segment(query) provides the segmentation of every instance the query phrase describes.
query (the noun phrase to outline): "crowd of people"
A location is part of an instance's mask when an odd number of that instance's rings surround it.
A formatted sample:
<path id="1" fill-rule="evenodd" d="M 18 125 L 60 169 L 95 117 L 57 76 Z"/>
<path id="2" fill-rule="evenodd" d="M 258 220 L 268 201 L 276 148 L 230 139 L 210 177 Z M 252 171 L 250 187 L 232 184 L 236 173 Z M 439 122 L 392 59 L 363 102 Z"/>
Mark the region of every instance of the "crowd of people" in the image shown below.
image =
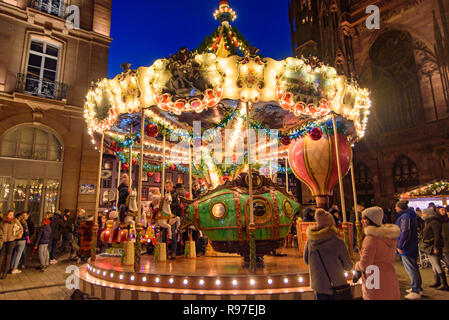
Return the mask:
<path id="1" fill-rule="evenodd" d="M 449 266 L 449 207 L 436 206 L 430 202 L 427 209 L 410 208 L 406 199 L 397 202 L 393 211 L 384 210 L 378 206 L 367 208 L 360 206 L 350 214 L 350 222 L 355 222 L 355 214 L 358 214 L 363 228 L 363 236 L 359 249 L 359 260 L 354 265 L 350 258 L 343 240 L 338 237 L 338 229 L 342 223 L 341 215 L 337 207 L 333 207 L 328 212 L 322 209 L 313 210 L 309 208 L 305 208 L 302 213 L 302 221 L 317 223 L 307 229 L 307 241 L 305 246 L 304 261 L 310 267 L 311 286 L 319 300 L 331 300 L 338 299 L 338 289 L 347 284 L 344 274 L 353 269 L 355 273 L 353 279 L 354 283 L 362 279 L 363 300 L 400 300 L 400 294 L 398 278 L 393 263 L 398 257 L 410 279 L 411 287 L 407 292 L 406 299 L 413 300 L 421 299 L 423 292 L 423 283 L 420 271 L 419 260 L 426 256 L 430 262 L 434 276 L 434 282 L 429 287 L 445 291 L 449 291 L 444 265 Z M 356 232 L 354 228 L 354 243 L 357 247 Z"/>
<path id="2" fill-rule="evenodd" d="M 82 254 L 83 253 L 80 249 L 81 235 L 84 224 L 90 219 L 84 210 L 80 209 L 75 213 L 70 212 L 70 210 L 65 209 L 63 214 L 59 209 L 53 214 L 49 212 L 46 213 L 37 232 L 31 219 L 29 212 L 25 211 L 17 214 L 12 210 L 7 211 L 4 215 L 0 213 L 1 218 L 0 227 L 0 278 L 4 280 L 9 272 L 12 275 L 21 273 L 28 265 L 27 260 L 31 256 L 37 252 L 40 264 L 37 268 L 43 272 L 52 264 L 56 264 L 58 261 L 56 257 L 68 254 L 68 259 L 75 259 L 81 262 Z M 31 249 L 31 255 L 26 253 Z M 91 219 L 93 222 L 93 215 Z"/>

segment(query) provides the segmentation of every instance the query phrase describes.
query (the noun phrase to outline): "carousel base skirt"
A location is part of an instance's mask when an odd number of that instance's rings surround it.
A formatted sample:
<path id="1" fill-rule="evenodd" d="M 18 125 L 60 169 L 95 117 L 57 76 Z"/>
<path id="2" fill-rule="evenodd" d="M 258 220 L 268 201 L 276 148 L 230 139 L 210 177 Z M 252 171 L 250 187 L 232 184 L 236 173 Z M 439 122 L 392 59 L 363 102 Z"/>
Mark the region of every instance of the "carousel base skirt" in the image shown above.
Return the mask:
<path id="1" fill-rule="evenodd" d="M 241 257 L 199 257 L 195 259 L 181 257 L 163 262 L 155 262 L 153 256 L 145 255 L 141 257 L 140 269 L 135 273 L 134 266 L 122 266 L 120 258 L 97 256 L 96 260 L 80 267 L 80 290 L 92 296 L 109 300 L 260 300 L 307 300 L 314 299 L 314 294 L 310 287 L 309 271 L 298 251 L 294 249 L 283 249 L 284 256 L 265 256 L 263 266 L 257 268 L 256 274 L 252 274 Z M 352 286 L 353 294 L 356 298 L 361 296 L 361 290 L 360 283 Z M 347 277 L 350 284 L 352 273 L 348 272 Z"/>

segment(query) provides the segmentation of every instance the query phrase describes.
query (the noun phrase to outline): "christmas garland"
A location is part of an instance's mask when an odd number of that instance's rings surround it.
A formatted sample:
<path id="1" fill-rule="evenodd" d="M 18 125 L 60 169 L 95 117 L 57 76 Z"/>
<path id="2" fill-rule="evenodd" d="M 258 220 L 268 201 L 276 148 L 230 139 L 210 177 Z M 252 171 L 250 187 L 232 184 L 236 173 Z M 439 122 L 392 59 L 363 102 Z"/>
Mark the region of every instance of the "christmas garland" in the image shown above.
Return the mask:
<path id="1" fill-rule="evenodd" d="M 419 196 L 428 196 L 445 195 L 449 195 L 449 181 L 438 181 L 440 182 L 435 182 L 423 187 L 415 189 L 409 192 L 404 193 L 400 196 L 403 198 L 409 198 Z"/>

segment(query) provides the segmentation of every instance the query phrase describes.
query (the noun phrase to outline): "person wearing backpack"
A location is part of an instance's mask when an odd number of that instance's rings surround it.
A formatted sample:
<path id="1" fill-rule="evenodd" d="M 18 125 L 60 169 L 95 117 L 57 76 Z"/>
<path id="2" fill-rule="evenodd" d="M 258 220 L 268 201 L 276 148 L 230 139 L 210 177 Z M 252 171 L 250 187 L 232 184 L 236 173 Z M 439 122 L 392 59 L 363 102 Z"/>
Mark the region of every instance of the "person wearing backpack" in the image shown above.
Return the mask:
<path id="1" fill-rule="evenodd" d="M 311 287 L 314 291 L 317 300 L 336 300 L 337 297 L 334 291 L 334 287 L 342 287 L 348 285 L 344 270 L 349 271 L 353 267 L 353 263 L 343 240 L 338 237 L 338 233 L 333 216 L 328 212 L 322 209 L 317 209 L 315 215 L 317 226 L 311 226 L 306 230 L 307 238 L 304 253 L 304 262 L 309 265 L 311 282 Z"/>

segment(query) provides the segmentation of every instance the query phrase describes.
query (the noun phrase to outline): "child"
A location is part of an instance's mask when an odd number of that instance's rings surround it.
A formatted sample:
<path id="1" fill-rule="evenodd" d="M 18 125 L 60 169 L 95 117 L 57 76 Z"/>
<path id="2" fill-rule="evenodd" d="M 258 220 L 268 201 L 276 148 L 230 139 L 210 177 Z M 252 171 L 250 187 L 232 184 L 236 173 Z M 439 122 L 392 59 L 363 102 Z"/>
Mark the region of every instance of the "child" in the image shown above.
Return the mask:
<path id="1" fill-rule="evenodd" d="M 50 225 L 51 221 L 47 218 L 45 218 L 42 223 L 42 225 L 36 238 L 35 247 L 34 245 L 34 250 L 38 249 L 40 264 L 38 268 L 41 272 L 45 271 L 49 264 L 49 251 L 48 246 L 51 240 L 52 236 L 52 231 Z"/>

